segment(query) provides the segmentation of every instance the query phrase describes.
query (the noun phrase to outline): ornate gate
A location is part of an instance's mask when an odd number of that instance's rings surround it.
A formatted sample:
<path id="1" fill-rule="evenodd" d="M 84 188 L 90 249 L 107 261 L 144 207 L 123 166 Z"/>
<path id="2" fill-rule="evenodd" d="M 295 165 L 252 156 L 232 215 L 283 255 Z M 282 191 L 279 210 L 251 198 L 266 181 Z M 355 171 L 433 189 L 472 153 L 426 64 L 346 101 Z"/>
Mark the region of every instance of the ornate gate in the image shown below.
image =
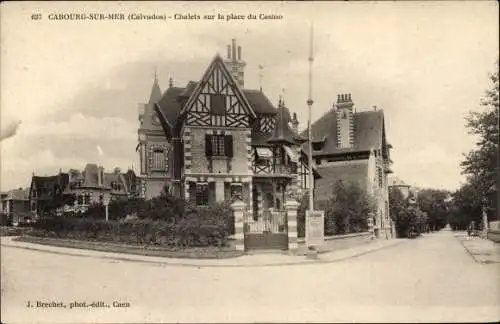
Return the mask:
<path id="1" fill-rule="evenodd" d="M 257 219 L 254 219 L 252 214 L 248 212 L 244 214 L 244 240 L 245 250 L 266 250 L 264 249 L 284 250 L 288 250 L 288 235 L 287 216 L 286 211 L 264 211 L 258 215 Z"/>

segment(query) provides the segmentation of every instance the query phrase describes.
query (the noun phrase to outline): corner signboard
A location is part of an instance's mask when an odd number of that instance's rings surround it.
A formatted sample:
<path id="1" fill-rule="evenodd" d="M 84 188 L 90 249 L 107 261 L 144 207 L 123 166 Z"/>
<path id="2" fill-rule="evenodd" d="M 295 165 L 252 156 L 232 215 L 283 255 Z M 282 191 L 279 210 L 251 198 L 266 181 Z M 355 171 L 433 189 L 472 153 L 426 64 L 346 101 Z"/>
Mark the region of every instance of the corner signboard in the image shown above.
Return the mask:
<path id="1" fill-rule="evenodd" d="M 306 211 L 306 243 L 307 247 L 314 246 L 320 246 L 324 244 L 324 211 Z"/>

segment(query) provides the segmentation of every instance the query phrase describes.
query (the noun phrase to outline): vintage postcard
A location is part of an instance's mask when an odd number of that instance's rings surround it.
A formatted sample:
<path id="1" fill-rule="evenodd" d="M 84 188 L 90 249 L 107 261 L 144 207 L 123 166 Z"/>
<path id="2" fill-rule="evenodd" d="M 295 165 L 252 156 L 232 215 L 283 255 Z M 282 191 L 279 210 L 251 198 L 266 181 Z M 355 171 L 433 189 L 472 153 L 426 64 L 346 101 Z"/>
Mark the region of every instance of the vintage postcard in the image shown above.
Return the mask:
<path id="1" fill-rule="evenodd" d="M 27 2 L 14 1 L 1 3 L 0 159 L 1 323 L 96 323 L 403 322 L 496 322 L 500 320 L 499 103 L 499 10 L 497 1 L 338 1 L 310 2 L 274 1 Z"/>

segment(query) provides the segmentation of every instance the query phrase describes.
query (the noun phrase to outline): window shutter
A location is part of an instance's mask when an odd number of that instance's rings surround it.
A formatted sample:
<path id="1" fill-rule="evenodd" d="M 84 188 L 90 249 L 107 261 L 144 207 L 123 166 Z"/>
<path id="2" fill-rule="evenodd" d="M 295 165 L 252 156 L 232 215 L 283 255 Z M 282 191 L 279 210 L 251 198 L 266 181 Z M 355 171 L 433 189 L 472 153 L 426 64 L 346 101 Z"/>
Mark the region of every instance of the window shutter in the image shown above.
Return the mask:
<path id="1" fill-rule="evenodd" d="M 207 135 L 209 134 L 205 135 L 205 150 L 206 156 L 212 156 L 212 135 Z"/>
<path id="2" fill-rule="evenodd" d="M 226 156 L 231 157 L 232 159 L 233 155 L 233 139 L 232 135 L 225 135 L 225 150 Z"/>

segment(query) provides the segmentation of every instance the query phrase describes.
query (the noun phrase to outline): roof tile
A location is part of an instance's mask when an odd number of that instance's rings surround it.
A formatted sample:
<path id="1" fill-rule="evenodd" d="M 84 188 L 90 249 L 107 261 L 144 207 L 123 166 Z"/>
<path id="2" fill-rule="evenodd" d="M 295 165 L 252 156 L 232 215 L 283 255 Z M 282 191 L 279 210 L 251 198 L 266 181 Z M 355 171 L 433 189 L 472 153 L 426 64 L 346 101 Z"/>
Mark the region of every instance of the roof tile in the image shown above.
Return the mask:
<path id="1" fill-rule="evenodd" d="M 376 149 L 382 146 L 383 121 L 384 117 L 383 110 L 358 112 L 354 114 L 354 146 L 351 148 L 341 148 L 337 147 L 337 125 L 336 110 L 332 109 L 312 124 L 312 141 L 319 141 L 326 140 L 323 149 L 318 151 L 313 151 L 313 156 L 317 156 L 327 154 L 361 151 L 368 151 L 372 148 Z M 307 130 L 301 134 L 307 138 Z M 308 150 L 307 142 L 304 146 L 304 150 Z"/>

